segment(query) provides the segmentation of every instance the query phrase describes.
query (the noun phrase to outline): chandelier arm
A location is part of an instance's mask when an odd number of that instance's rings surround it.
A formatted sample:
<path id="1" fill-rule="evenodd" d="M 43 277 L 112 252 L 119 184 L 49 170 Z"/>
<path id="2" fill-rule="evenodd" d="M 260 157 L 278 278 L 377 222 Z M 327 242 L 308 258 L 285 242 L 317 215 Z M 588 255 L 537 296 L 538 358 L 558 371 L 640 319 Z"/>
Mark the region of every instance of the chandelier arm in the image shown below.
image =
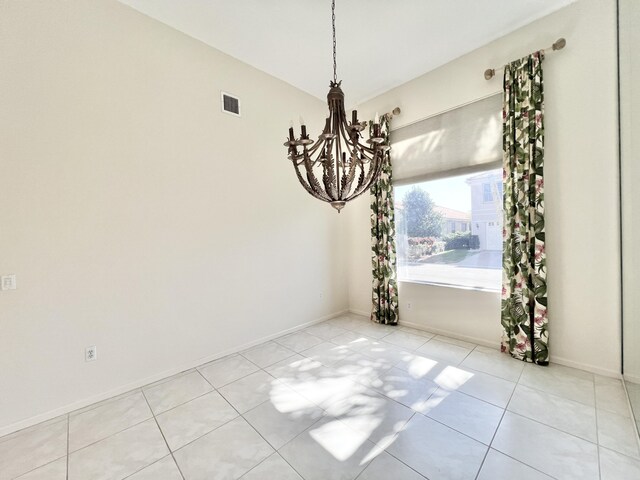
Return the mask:
<path id="1" fill-rule="evenodd" d="M 342 160 L 342 142 L 339 135 L 337 135 L 335 141 L 335 157 L 334 161 L 336 170 L 336 179 L 340 179 L 340 164 Z M 336 194 L 338 200 L 342 200 L 342 194 L 338 185 L 336 184 L 335 188 Z"/>
<path id="2" fill-rule="evenodd" d="M 313 171 L 313 164 L 311 160 L 305 152 L 305 159 L 304 164 L 307 175 L 307 180 L 311 189 L 317 194 L 316 197 L 325 201 L 331 201 L 330 196 L 323 191 L 322 187 L 319 182 Z"/>
<path id="3" fill-rule="evenodd" d="M 324 142 L 317 140 L 310 148 L 306 148 L 305 150 L 310 157 L 317 151 L 319 147 L 323 146 Z"/>
<path id="4" fill-rule="evenodd" d="M 333 200 L 338 200 L 337 196 L 337 192 L 335 188 L 335 171 L 333 167 L 333 163 L 330 150 L 325 149 L 324 153 L 324 161 L 322 162 L 323 172 L 323 180 L 325 187 L 325 191 L 328 196 Z"/>
<path id="5" fill-rule="evenodd" d="M 304 179 L 301 170 L 300 172 L 300 168 L 304 162 L 305 161 L 300 161 L 302 162 L 293 162 L 293 165 L 296 172 L 298 178 L 301 184 L 309 193 L 310 193 L 314 192 L 310 184 Z"/>
<path id="6" fill-rule="evenodd" d="M 332 200 L 336 200 L 336 196 L 334 190 L 334 185 L 335 181 L 333 169 L 332 162 L 328 161 L 323 164 L 323 181 L 325 192 L 327 192 Z"/>
<path id="7" fill-rule="evenodd" d="M 339 125 L 338 137 L 340 137 L 344 140 L 346 148 L 349 154 L 349 158 L 351 158 L 353 151 L 352 152 L 353 145 L 348 136 L 345 129 L 345 122 L 341 122 Z M 349 194 L 349 190 L 345 190 L 343 187 L 343 183 L 339 178 L 340 183 L 339 187 L 340 193 L 340 197 L 343 201 L 345 199 L 345 195 L 348 196 Z"/>
<path id="8" fill-rule="evenodd" d="M 361 149 L 361 153 L 369 160 L 371 160 L 375 154 L 375 148 L 368 147 L 364 145 L 360 144 L 358 144 L 359 148 Z"/>
<path id="9" fill-rule="evenodd" d="M 380 156 L 379 158 L 380 153 L 378 153 L 371 162 L 363 185 L 361 186 L 359 192 L 357 189 L 354 193 L 354 196 L 351 198 L 354 198 L 360 195 L 366 191 L 377 177 L 380 171 L 381 161 Z M 374 164 L 374 160 L 378 161 Z"/>
<path id="10" fill-rule="evenodd" d="M 341 183 L 342 192 L 346 191 L 347 193 L 351 192 L 353 181 L 355 178 L 355 174 L 358 162 L 357 157 L 352 156 L 348 173 L 344 175 L 343 180 Z"/>
<path id="11" fill-rule="evenodd" d="M 294 166 L 295 171 L 297 176 L 300 183 L 307 192 L 315 198 L 323 201 L 327 201 L 327 200 L 316 193 L 311 187 L 304 179 L 298 167 Z"/>

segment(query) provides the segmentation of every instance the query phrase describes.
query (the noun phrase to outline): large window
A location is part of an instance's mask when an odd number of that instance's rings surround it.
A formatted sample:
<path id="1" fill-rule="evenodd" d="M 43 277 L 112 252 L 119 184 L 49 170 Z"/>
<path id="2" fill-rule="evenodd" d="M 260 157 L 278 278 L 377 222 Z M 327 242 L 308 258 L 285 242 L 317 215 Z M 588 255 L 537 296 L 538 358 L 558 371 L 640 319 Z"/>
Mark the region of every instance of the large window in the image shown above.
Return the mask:
<path id="1" fill-rule="evenodd" d="M 502 169 L 488 168 L 478 172 L 395 186 L 395 203 L 397 236 L 398 272 L 399 280 L 493 290 L 498 290 L 501 284 L 502 224 Z"/>

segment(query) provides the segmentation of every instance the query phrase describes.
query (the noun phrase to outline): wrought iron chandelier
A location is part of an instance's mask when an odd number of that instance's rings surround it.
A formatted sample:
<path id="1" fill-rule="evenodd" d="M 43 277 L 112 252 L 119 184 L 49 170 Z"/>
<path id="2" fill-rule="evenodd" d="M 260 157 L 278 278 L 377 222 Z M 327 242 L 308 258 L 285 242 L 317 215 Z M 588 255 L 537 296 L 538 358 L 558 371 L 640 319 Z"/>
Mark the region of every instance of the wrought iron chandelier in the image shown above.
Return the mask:
<path id="1" fill-rule="evenodd" d="M 385 145 L 381 132 L 380 122 L 377 114 L 373 124 L 371 138 L 365 142 L 369 145 L 363 145 L 361 132 L 367 127 L 367 122 L 358 121 L 356 109 L 352 111 L 351 123 L 347 122 L 344 104 L 344 94 L 337 79 L 336 53 L 335 1 L 332 1 L 333 57 L 333 77 L 327 99 L 330 114 L 326 119 L 325 128 L 316 141 L 310 139 L 304 124 L 301 125 L 301 135 L 297 140 L 294 135 L 293 125 L 289 129 L 289 138 L 284 144 L 288 149 L 288 158 L 292 161 L 299 181 L 308 193 L 318 199 L 329 203 L 339 212 L 347 202 L 366 192 L 377 179 L 381 171 L 385 152 L 389 150 L 389 146 Z"/>

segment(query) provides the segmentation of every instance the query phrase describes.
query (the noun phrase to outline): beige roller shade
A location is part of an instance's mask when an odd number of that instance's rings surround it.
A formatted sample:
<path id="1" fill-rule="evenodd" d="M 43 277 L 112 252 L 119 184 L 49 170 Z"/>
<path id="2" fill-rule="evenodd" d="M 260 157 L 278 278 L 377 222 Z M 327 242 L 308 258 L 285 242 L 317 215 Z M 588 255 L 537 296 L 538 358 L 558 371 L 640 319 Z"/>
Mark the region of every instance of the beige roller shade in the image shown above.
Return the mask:
<path id="1" fill-rule="evenodd" d="M 394 182 L 398 184 L 408 183 L 436 177 L 453 170 L 464 172 L 501 164 L 502 160 L 502 94 L 497 94 L 397 129 L 391 132 L 391 154 Z"/>

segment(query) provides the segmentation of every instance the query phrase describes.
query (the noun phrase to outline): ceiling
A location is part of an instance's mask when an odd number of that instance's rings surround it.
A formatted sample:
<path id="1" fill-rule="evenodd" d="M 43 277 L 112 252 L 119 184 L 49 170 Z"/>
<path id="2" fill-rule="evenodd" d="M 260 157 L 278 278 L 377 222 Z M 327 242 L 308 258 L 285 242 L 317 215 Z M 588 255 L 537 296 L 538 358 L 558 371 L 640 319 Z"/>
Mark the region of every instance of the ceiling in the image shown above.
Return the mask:
<path id="1" fill-rule="evenodd" d="M 575 1 L 568 0 L 336 0 L 336 9 L 338 80 L 342 79 L 348 104 L 354 105 L 421 75 Z M 332 76 L 331 3 L 326 0 L 119 0 L 141 12 L 319 98 L 324 99 Z"/>

